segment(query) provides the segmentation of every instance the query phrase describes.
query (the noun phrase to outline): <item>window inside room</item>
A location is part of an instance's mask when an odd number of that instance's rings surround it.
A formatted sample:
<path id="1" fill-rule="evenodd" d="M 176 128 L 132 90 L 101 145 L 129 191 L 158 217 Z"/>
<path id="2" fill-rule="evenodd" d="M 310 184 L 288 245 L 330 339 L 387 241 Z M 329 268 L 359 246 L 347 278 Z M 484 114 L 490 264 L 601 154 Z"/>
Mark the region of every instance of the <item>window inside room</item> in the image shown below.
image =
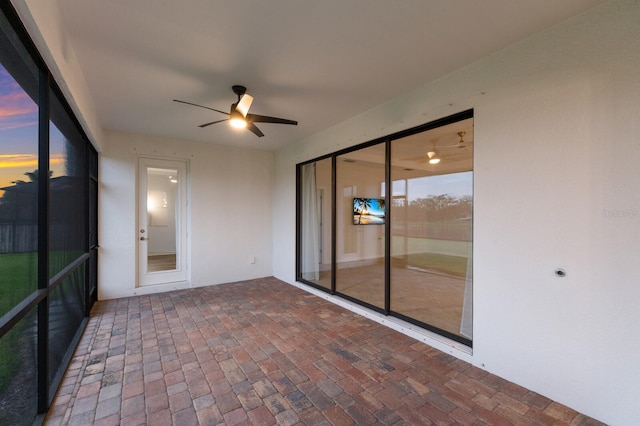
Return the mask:
<path id="1" fill-rule="evenodd" d="M 326 158 L 298 165 L 298 280 L 356 302 L 379 312 L 398 317 L 468 346 L 472 345 L 473 163 L 473 111 L 470 110 L 333 154 Z M 335 226 L 320 232 L 317 223 L 320 211 L 326 223 L 328 212 Z M 334 255 L 320 257 L 320 246 Z M 323 196 L 317 196 L 322 186 Z M 318 183 L 322 174 L 323 184 Z M 318 244 L 320 234 L 323 242 Z"/>

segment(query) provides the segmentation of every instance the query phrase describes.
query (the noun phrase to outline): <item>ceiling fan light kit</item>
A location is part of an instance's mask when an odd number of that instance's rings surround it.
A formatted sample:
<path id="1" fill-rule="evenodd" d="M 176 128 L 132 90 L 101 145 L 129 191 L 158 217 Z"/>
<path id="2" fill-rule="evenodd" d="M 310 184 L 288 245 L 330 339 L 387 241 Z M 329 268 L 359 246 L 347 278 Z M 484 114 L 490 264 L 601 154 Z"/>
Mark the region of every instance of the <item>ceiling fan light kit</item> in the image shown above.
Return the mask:
<path id="1" fill-rule="evenodd" d="M 429 159 L 429 163 L 432 164 L 438 164 L 441 160 L 441 158 L 440 158 L 437 150 L 433 150 L 428 152 L 427 155 Z"/>
<path id="2" fill-rule="evenodd" d="M 260 138 L 264 136 L 263 132 L 253 123 L 270 123 L 279 124 L 298 125 L 297 121 L 275 117 L 253 114 L 248 114 L 249 109 L 253 102 L 254 98 L 250 95 L 246 94 L 246 87 L 239 85 L 233 85 L 232 90 L 238 97 L 237 102 L 231 104 L 230 112 L 228 113 L 220 110 L 189 102 L 174 99 L 173 101 L 211 110 L 229 116 L 228 118 L 206 123 L 198 126 L 202 128 L 225 121 L 229 121 L 230 125 L 235 128 L 246 128 Z"/>
<path id="3" fill-rule="evenodd" d="M 452 145 L 438 145 L 438 139 L 432 139 L 430 142 L 432 146 L 430 150 L 426 154 L 428 163 L 433 165 L 441 163 L 442 157 L 440 153 L 440 149 L 444 149 L 445 151 L 444 157 L 448 158 L 449 156 L 453 154 L 452 149 L 456 151 L 460 149 L 465 149 L 470 152 L 469 143 L 465 142 L 464 137 L 467 133 L 466 131 L 460 131 L 456 133 L 460 140 Z"/>
<path id="4" fill-rule="evenodd" d="M 243 118 L 247 116 L 248 111 L 252 103 L 254 98 L 250 95 L 246 94 L 244 94 L 239 101 L 235 109 L 242 114 Z"/>
<path id="5" fill-rule="evenodd" d="M 247 122 L 244 115 L 239 112 L 236 107 L 234 110 L 233 106 L 232 107 L 229 120 L 231 126 L 238 129 L 246 128 L 247 126 Z"/>
<path id="6" fill-rule="evenodd" d="M 429 164 L 438 164 L 441 160 L 440 156 L 439 155 L 439 151 L 434 147 L 431 151 L 427 152 L 427 156 L 429 160 Z"/>

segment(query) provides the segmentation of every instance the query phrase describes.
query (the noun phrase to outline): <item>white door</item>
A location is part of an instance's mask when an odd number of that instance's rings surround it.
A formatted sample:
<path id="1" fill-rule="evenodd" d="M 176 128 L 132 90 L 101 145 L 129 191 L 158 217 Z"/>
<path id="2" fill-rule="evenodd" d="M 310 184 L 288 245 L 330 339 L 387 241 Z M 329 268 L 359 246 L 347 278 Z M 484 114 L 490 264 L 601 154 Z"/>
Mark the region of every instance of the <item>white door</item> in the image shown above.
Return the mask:
<path id="1" fill-rule="evenodd" d="M 147 286 L 174 283 L 187 283 L 188 278 L 187 271 L 188 259 L 187 254 L 187 163 L 182 161 L 140 158 L 138 172 L 138 256 L 139 286 Z"/>

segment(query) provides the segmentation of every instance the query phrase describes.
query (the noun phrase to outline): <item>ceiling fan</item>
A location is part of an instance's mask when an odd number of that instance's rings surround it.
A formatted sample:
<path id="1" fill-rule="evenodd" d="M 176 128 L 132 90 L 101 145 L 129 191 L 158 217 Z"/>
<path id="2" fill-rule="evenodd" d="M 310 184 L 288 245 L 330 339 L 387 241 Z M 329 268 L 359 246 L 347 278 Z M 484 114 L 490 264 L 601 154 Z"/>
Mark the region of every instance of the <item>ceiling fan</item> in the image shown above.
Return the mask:
<path id="1" fill-rule="evenodd" d="M 402 161 L 416 162 L 421 163 L 425 161 L 432 165 L 439 164 L 443 158 L 448 161 L 457 161 L 464 160 L 468 158 L 473 149 L 473 142 L 470 140 L 465 141 L 464 138 L 468 132 L 464 131 L 455 132 L 460 140 L 450 143 L 451 137 L 456 138 L 453 134 L 444 135 L 439 138 L 434 138 L 429 141 L 428 151 L 424 154 L 409 157 L 401 158 Z M 420 144 L 426 144 L 426 142 L 420 142 Z M 411 149 L 417 149 L 416 145 Z M 443 142 L 440 138 L 445 139 Z"/>
<path id="2" fill-rule="evenodd" d="M 279 124 L 298 125 L 297 121 L 286 119 L 248 113 L 250 107 L 254 98 L 250 95 L 246 93 L 246 87 L 239 85 L 232 86 L 233 92 L 238 96 L 238 100 L 231 104 L 229 113 L 216 109 L 193 103 L 175 99 L 172 101 L 208 109 L 228 116 L 228 118 L 212 121 L 198 126 L 202 128 L 221 122 L 229 121 L 232 126 L 238 128 L 246 128 L 259 137 L 264 137 L 263 132 L 253 123 L 272 123 Z"/>
<path id="3" fill-rule="evenodd" d="M 437 139 L 432 140 L 433 148 L 427 153 L 428 161 L 431 164 L 437 164 L 441 161 L 441 157 L 439 149 L 445 149 L 443 150 L 452 149 L 463 149 L 466 151 L 470 151 L 470 147 L 468 143 L 464 141 L 465 131 L 456 132 L 460 140 L 456 143 L 448 145 L 440 145 L 436 147 L 437 143 Z"/>

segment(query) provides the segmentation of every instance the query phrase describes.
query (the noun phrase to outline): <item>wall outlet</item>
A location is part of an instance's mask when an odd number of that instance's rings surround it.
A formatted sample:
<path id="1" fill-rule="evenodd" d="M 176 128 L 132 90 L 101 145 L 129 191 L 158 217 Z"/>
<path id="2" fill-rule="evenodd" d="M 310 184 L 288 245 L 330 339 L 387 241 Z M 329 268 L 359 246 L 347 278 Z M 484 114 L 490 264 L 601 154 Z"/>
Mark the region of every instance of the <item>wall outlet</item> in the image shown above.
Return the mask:
<path id="1" fill-rule="evenodd" d="M 250 256 L 249 259 L 250 264 L 255 264 L 256 262 L 256 257 L 254 256 Z"/>

